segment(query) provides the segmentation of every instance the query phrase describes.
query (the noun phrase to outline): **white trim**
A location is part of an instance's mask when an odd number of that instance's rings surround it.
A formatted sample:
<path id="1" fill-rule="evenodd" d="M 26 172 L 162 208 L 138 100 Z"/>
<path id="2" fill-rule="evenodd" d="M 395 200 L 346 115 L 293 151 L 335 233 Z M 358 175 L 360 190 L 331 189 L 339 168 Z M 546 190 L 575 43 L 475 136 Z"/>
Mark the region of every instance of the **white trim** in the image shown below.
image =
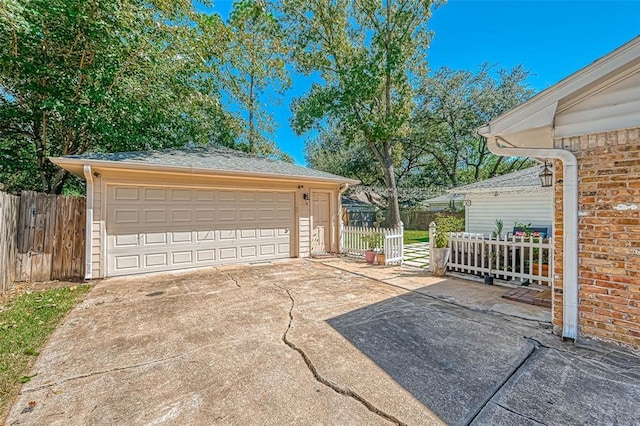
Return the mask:
<path id="1" fill-rule="evenodd" d="M 93 215 L 94 193 L 93 177 L 91 167 L 92 166 L 86 165 L 83 168 L 83 173 L 86 180 L 86 202 L 85 213 L 86 217 L 85 230 L 85 280 L 91 280 L 93 273 L 93 261 L 92 257 L 93 235 Z"/>
<path id="2" fill-rule="evenodd" d="M 478 130 L 480 134 L 487 137 L 503 135 L 530 128 L 552 126 L 555 114 L 548 115 L 549 110 L 555 111 L 558 102 L 595 82 L 628 65 L 635 66 L 635 62 L 640 62 L 640 35 L 622 46 L 542 92 L 530 100 L 491 121 L 488 125 Z M 532 124 L 531 117 L 537 115 L 540 119 Z"/>
<path id="3" fill-rule="evenodd" d="M 501 156 L 523 156 L 552 159 L 560 159 L 563 163 L 563 228 L 564 232 L 563 247 L 563 337 L 577 340 L 578 336 L 578 215 L 578 165 L 576 157 L 570 151 L 559 149 L 515 148 L 498 145 L 496 137 L 487 137 L 487 145 L 490 151 Z"/>
<path id="4" fill-rule="evenodd" d="M 97 160 L 80 158 L 48 157 L 51 162 L 65 169 L 75 173 L 74 166 L 79 168 L 88 165 L 105 170 L 134 170 L 141 173 L 147 173 L 160 172 L 176 174 L 217 176 L 226 177 L 231 177 L 243 179 L 257 179 L 264 178 L 274 180 L 305 182 L 346 183 L 353 184 L 361 183 L 360 181 L 336 176 L 335 178 L 329 177 L 318 177 L 302 175 L 285 175 L 273 173 L 204 169 L 192 167 L 184 167 L 144 163 L 122 162 L 117 161 Z"/>

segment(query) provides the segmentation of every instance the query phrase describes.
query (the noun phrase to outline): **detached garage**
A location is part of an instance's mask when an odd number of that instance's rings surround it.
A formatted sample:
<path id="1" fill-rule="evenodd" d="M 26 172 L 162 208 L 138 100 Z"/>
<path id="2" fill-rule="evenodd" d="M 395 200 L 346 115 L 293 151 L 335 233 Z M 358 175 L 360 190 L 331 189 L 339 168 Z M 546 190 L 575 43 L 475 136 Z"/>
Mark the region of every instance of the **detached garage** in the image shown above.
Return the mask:
<path id="1" fill-rule="evenodd" d="M 261 262 L 294 257 L 307 257 L 311 254 L 339 251 L 340 195 L 353 180 L 284 162 L 258 157 L 221 147 L 195 147 L 179 150 L 98 154 L 50 158 L 53 163 L 87 180 L 87 274 L 87 278 L 95 278 L 241 263 Z"/>

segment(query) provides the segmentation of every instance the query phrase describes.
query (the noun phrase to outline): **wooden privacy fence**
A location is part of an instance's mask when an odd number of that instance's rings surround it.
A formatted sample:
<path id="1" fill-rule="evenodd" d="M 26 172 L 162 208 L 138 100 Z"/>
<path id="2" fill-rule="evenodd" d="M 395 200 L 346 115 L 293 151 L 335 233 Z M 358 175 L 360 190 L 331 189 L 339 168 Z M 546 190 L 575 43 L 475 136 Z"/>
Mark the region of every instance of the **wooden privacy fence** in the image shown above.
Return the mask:
<path id="1" fill-rule="evenodd" d="M 552 243 L 551 239 L 520 236 L 488 237 L 482 234 L 460 233 L 451 233 L 449 238 L 450 258 L 448 265 L 448 270 L 479 275 L 493 274 L 500 279 L 516 279 L 533 281 L 549 286 L 551 282 L 551 270 L 548 263 L 551 258 Z"/>
<path id="2" fill-rule="evenodd" d="M 19 197 L 0 192 L 0 295 L 4 293 L 15 279 L 16 275 L 16 256 L 17 252 L 16 247 L 18 226 Z"/>
<path id="3" fill-rule="evenodd" d="M 1 193 L 2 199 L 15 199 L 11 214 L 15 215 L 15 227 L 6 231 L 0 239 L 1 258 L 7 258 L 1 277 L 7 276 L 6 286 L 13 281 L 44 281 L 58 279 L 83 278 L 85 266 L 85 199 L 81 197 L 58 196 L 25 191 L 18 198 Z M 0 215 L 5 215 L 4 210 Z"/>
<path id="4" fill-rule="evenodd" d="M 341 248 L 343 253 L 349 256 L 363 257 L 366 250 L 374 248 L 378 250 L 384 250 L 385 256 L 385 264 L 402 264 L 403 260 L 403 225 L 395 229 L 389 228 L 378 228 L 358 227 L 344 226 L 341 236 Z"/>

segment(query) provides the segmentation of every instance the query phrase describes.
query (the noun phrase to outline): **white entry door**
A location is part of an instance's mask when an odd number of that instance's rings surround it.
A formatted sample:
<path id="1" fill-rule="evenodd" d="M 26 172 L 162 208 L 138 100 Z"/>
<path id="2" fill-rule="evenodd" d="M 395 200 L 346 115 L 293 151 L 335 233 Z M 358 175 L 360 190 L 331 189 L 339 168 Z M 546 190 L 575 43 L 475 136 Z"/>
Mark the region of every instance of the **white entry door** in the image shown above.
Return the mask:
<path id="1" fill-rule="evenodd" d="M 312 245 L 311 254 L 321 254 L 331 251 L 331 216 L 330 211 L 331 207 L 330 198 L 330 192 L 324 192 L 312 191 Z"/>
<path id="2" fill-rule="evenodd" d="M 107 275 L 111 276 L 191 268 L 196 267 L 271 260 L 291 257 L 294 216 L 294 192 L 271 192 L 142 186 L 108 185 L 107 190 Z"/>

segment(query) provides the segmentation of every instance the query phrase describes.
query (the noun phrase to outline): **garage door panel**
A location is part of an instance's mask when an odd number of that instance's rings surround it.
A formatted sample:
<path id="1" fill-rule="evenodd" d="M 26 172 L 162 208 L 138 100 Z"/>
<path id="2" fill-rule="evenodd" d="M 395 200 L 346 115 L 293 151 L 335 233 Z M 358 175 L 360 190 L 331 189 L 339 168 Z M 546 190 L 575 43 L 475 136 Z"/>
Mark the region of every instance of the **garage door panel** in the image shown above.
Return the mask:
<path id="1" fill-rule="evenodd" d="M 192 242 L 192 232 L 170 232 L 170 237 L 171 243 L 175 244 L 176 243 L 188 243 Z"/>
<path id="2" fill-rule="evenodd" d="M 237 257 L 237 248 L 233 247 L 226 247 L 228 248 L 223 248 L 218 250 L 220 260 L 235 260 Z"/>
<path id="3" fill-rule="evenodd" d="M 144 236 L 143 237 L 144 244 L 148 246 L 167 244 L 167 236 L 166 232 L 148 232 L 140 235 Z"/>
<path id="4" fill-rule="evenodd" d="M 193 255 L 192 251 L 188 250 L 190 251 L 186 251 L 174 252 L 172 254 L 172 264 L 175 265 L 185 264 L 189 264 L 193 263 Z"/>
<path id="5" fill-rule="evenodd" d="M 115 268 L 120 271 L 122 270 L 126 271 L 138 269 L 140 266 L 139 255 L 124 255 L 115 257 Z"/>
<path id="6" fill-rule="evenodd" d="M 129 201 L 137 201 L 139 198 L 139 193 L 138 188 L 134 187 L 114 187 L 113 190 L 113 194 L 112 199 L 116 200 Z"/>
<path id="7" fill-rule="evenodd" d="M 201 189 L 109 186 L 107 205 L 107 275 L 118 275 L 179 269 L 198 266 L 216 265 L 285 258 L 291 256 L 291 240 L 293 225 L 293 193 L 207 190 Z"/>
<path id="8" fill-rule="evenodd" d="M 170 199 L 173 201 L 191 201 L 193 198 L 193 191 L 189 189 L 172 189 L 171 191 L 171 195 Z"/>
<path id="9" fill-rule="evenodd" d="M 216 232 L 213 230 L 208 230 L 206 231 L 196 231 L 196 242 L 209 242 L 214 241 L 217 239 L 215 238 Z"/>
<path id="10" fill-rule="evenodd" d="M 196 261 L 200 263 L 205 262 L 211 262 L 216 260 L 216 259 L 215 255 L 216 251 L 212 249 L 205 249 L 203 250 L 196 250 Z"/>
<path id="11" fill-rule="evenodd" d="M 124 247 L 138 247 L 139 243 L 140 235 L 137 233 L 133 234 L 122 234 L 114 236 L 113 246 L 117 248 Z"/>
<path id="12" fill-rule="evenodd" d="M 244 259 L 251 258 L 255 258 L 257 255 L 257 246 L 253 245 L 249 246 L 246 246 L 240 247 L 240 257 Z"/>
<path id="13" fill-rule="evenodd" d="M 143 254 L 144 260 L 144 265 L 147 267 L 151 267 L 168 266 L 168 258 L 167 253 L 151 253 L 149 254 Z"/>
<path id="14" fill-rule="evenodd" d="M 144 188 L 143 193 L 143 201 L 163 201 L 167 200 L 167 190 L 163 188 Z"/>

